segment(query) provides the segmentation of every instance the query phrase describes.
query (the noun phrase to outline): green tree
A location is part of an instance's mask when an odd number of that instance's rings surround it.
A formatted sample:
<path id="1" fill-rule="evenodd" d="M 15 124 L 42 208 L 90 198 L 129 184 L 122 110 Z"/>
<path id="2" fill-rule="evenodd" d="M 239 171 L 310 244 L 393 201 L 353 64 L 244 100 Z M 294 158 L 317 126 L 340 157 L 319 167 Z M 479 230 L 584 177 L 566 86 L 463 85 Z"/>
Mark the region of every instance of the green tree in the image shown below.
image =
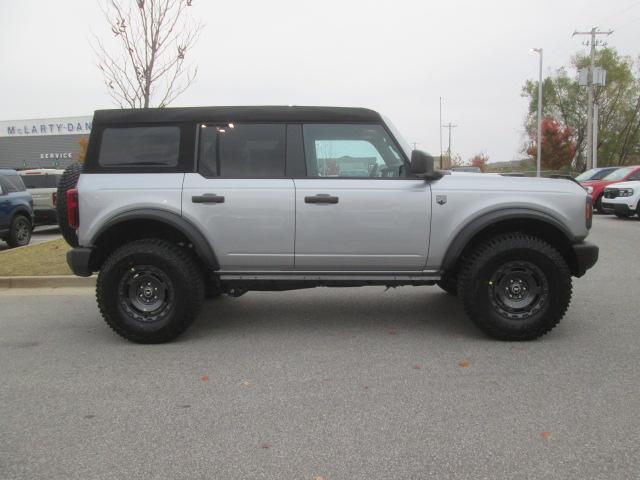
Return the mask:
<path id="1" fill-rule="evenodd" d="M 605 48 L 596 53 L 596 65 L 607 70 L 607 81 L 605 87 L 597 87 L 595 98 L 599 106 L 598 165 L 622 165 L 640 162 L 640 73 L 638 69 L 640 62 L 635 62 L 630 57 L 620 56 L 614 48 Z M 569 68 L 562 67 L 543 81 L 543 117 L 554 118 L 562 128 L 572 128 L 577 148 L 572 164 L 581 171 L 585 167 L 587 110 L 587 89 L 578 85 L 577 70 L 589 66 L 589 57 L 583 53 L 573 57 Z M 529 98 L 529 111 L 525 121 L 525 126 L 530 138 L 535 136 L 537 108 L 537 81 L 528 80 L 523 87 L 522 96 Z M 523 150 L 527 151 L 531 144 L 527 144 Z"/>

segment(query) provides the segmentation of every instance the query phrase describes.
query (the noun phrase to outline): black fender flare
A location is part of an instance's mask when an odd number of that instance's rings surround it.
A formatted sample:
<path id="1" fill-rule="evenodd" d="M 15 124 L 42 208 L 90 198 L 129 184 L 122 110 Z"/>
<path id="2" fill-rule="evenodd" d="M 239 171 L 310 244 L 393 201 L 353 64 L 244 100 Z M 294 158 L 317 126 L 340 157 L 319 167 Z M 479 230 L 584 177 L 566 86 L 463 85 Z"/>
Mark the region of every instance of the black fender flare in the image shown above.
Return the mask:
<path id="1" fill-rule="evenodd" d="M 214 270 L 219 270 L 220 268 L 216 255 L 207 239 L 197 227 L 183 217 L 175 213 L 166 210 L 147 208 L 127 211 L 116 215 L 103 224 L 101 228 L 95 233 L 91 239 L 90 244 L 95 245 L 101 236 L 114 227 L 124 222 L 136 220 L 154 220 L 174 228 L 184 234 L 194 247 L 199 257 L 205 262 L 206 266 Z"/>
<path id="2" fill-rule="evenodd" d="M 10 216 L 9 225 L 11 225 L 16 215 L 22 215 L 27 217 L 31 223 L 33 228 L 34 219 L 33 212 L 29 210 L 29 209 L 22 205 L 19 205 L 12 211 Z"/>
<path id="3" fill-rule="evenodd" d="M 533 209 L 525 208 L 508 208 L 487 212 L 477 217 L 470 222 L 458 233 L 449 247 L 443 259 L 442 266 L 442 270 L 446 271 L 454 267 L 459 257 L 472 239 L 476 235 L 491 225 L 502 221 L 519 219 L 528 220 L 537 220 L 548 224 L 554 227 L 563 233 L 571 245 L 582 240 L 577 238 L 567 229 L 563 223 L 553 216 L 545 212 Z"/>

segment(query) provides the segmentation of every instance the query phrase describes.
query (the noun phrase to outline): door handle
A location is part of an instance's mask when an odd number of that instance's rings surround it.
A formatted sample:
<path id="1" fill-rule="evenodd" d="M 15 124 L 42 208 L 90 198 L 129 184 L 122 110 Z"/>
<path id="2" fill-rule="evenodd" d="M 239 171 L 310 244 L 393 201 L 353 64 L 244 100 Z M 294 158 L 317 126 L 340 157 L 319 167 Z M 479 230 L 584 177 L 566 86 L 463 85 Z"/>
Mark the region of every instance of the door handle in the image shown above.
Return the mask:
<path id="1" fill-rule="evenodd" d="M 337 204 L 339 201 L 339 197 L 326 194 L 318 194 L 314 196 L 306 196 L 304 199 L 305 203 L 312 204 Z"/>
<path id="2" fill-rule="evenodd" d="M 207 194 L 202 195 L 192 196 L 192 203 L 225 203 L 225 197 L 214 194 Z"/>

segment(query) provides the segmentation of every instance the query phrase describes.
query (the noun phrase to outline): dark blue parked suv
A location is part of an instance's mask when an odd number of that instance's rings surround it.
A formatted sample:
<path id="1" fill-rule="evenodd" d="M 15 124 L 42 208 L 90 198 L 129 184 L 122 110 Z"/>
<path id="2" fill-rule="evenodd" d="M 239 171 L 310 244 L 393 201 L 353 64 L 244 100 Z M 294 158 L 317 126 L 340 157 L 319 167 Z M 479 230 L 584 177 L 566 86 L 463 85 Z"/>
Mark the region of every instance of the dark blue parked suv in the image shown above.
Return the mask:
<path id="1" fill-rule="evenodd" d="M 10 247 L 15 247 L 27 245 L 30 241 L 33 223 L 33 202 L 31 194 L 27 192 L 22 179 L 15 170 L 6 170 L 0 169 L 0 239 L 6 241 Z"/>

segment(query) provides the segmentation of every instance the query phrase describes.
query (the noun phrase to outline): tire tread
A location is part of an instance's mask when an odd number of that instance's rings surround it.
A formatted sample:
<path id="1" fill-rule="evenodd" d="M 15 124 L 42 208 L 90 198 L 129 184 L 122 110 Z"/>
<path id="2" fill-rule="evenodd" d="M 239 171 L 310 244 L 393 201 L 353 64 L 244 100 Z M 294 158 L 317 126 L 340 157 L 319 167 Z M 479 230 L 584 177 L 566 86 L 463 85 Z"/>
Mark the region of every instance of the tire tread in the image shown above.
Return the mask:
<path id="1" fill-rule="evenodd" d="M 469 318 L 483 331 L 494 338 L 516 341 L 530 340 L 540 337 L 555 328 L 565 314 L 570 304 L 572 293 L 572 286 L 570 270 L 565 260 L 558 250 L 545 241 L 537 237 L 522 233 L 507 233 L 494 236 L 482 243 L 472 251 L 459 276 L 458 283 L 458 293 L 462 300 L 464 309 Z M 558 279 L 561 283 L 559 308 L 547 313 L 545 320 L 537 323 L 535 327 L 526 329 L 518 328 L 518 323 L 505 328 L 505 325 L 497 325 L 485 316 L 477 303 L 477 299 L 471 294 L 473 281 L 478 277 L 481 266 L 497 253 L 514 248 L 521 249 L 530 249 L 545 255 L 555 264 L 559 271 Z"/>
<path id="2" fill-rule="evenodd" d="M 146 344 L 167 342 L 174 339 L 182 333 L 193 323 L 201 308 L 204 297 L 204 282 L 201 272 L 192 255 L 181 247 L 162 239 L 142 239 L 125 244 L 112 253 L 107 259 L 98 276 L 96 288 L 96 297 L 99 309 L 106 323 L 115 333 L 133 342 Z M 109 304 L 106 297 L 104 272 L 107 272 L 125 258 L 136 253 L 155 254 L 173 263 L 176 268 L 182 270 L 181 276 L 188 278 L 190 283 L 189 298 L 185 301 L 186 307 L 180 311 L 180 321 L 171 322 L 167 327 L 157 332 L 143 334 L 123 328 L 117 321 L 117 306 Z"/>

